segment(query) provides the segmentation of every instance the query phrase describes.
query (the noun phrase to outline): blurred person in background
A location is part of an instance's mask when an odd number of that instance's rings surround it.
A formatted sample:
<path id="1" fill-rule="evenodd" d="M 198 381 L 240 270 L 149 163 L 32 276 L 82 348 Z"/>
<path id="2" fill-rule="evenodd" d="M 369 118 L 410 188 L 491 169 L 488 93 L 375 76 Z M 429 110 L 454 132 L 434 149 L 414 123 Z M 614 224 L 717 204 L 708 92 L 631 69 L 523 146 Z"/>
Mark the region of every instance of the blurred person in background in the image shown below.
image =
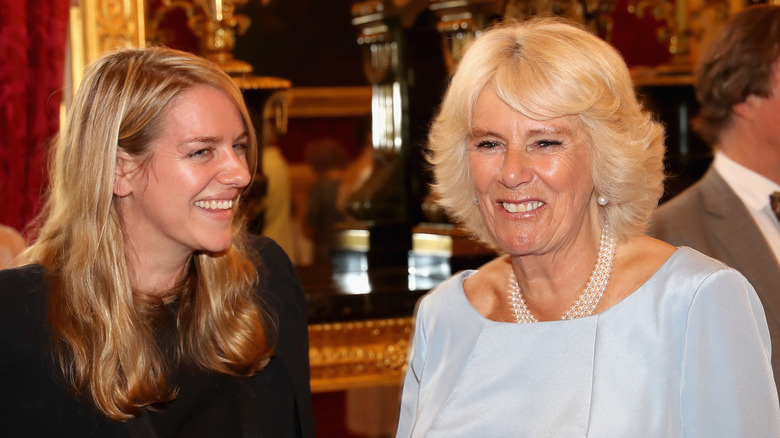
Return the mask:
<path id="1" fill-rule="evenodd" d="M 700 111 L 694 121 L 694 127 L 714 151 L 714 159 L 709 169 L 699 181 L 660 207 L 653 218 L 648 234 L 674 245 L 691 247 L 723 262 L 743 273 L 756 290 L 764 308 L 773 345 L 772 360 L 776 385 L 780 383 L 780 223 L 777 218 L 780 213 L 780 6 L 764 6 L 748 7 L 731 17 L 700 60 L 696 68 L 695 85 Z"/>
<path id="2" fill-rule="evenodd" d="M 305 229 L 308 237 L 312 239 L 313 245 L 313 263 L 318 264 L 330 264 L 330 252 L 335 242 L 335 224 L 344 219 L 344 205 L 339 203 L 339 193 L 341 193 L 345 169 L 348 163 L 345 148 L 337 141 L 331 138 L 324 138 L 309 142 L 306 146 L 304 152 L 306 161 L 312 168 L 316 177 L 309 190 L 306 206 Z"/>

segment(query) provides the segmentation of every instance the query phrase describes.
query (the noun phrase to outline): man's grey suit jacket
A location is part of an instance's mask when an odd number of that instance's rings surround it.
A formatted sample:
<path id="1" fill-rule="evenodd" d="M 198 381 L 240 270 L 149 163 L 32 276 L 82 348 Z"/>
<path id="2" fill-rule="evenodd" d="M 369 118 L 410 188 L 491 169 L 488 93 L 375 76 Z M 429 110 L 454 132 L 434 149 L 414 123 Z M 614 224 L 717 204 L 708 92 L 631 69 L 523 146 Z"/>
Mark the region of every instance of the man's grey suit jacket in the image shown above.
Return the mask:
<path id="1" fill-rule="evenodd" d="M 770 248 L 746 207 L 715 169 L 710 168 L 699 181 L 669 201 L 660 206 L 654 216 L 648 234 L 676 246 L 688 246 L 725 263 L 741 272 L 755 288 L 763 304 L 772 342 L 772 362 L 776 384 L 780 386 L 780 268 Z"/>

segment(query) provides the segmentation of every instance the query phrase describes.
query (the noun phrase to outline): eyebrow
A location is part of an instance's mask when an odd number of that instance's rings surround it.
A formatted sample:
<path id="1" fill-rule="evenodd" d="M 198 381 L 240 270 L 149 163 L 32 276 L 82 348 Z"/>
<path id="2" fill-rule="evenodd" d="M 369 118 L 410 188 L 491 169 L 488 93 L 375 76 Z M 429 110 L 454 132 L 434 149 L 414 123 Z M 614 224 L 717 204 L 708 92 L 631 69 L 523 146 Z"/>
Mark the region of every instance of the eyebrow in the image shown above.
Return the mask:
<path id="1" fill-rule="evenodd" d="M 543 126 L 543 127 L 531 129 L 528 134 L 532 136 L 537 135 L 562 134 L 571 134 L 571 129 L 567 126 Z"/>
<path id="2" fill-rule="evenodd" d="M 185 140 L 183 143 L 185 144 L 202 143 L 211 144 L 215 144 L 219 143 L 224 139 L 220 136 L 197 136 Z M 232 141 L 236 141 L 248 138 L 248 132 L 244 131 Z"/>
<path id="3" fill-rule="evenodd" d="M 189 138 L 182 143 L 186 144 L 199 143 L 214 144 L 219 143 L 222 139 L 222 137 L 216 136 L 199 136 L 195 137 Z"/>
<path id="4" fill-rule="evenodd" d="M 543 127 L 534 128 L 524 133 L 529 136 L 535 136 L 557 134 L 563 134 L 567 135 L 571 134 L 571 129 L 567 126 L 541 126 Z M 482 128 L 479 127 L 471 129 L 471 138 L 486 136 L 501 136 L 490 128 Z"/>

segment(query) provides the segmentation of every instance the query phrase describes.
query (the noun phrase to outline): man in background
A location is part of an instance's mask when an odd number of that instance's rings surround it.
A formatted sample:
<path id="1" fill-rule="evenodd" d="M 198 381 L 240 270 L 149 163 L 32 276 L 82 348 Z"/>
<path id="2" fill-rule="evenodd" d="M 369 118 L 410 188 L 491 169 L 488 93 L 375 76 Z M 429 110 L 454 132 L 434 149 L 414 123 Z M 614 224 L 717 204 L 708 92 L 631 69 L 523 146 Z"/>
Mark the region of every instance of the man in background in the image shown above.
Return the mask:
<path id="1" fill-rule="evenodd" d="M 305 148 L 304 153 L 306 161 L 312 168 L 316 176 L 310 187 L 307 197 L 304 230 L 313 243 L 313 263 L 321 265 L 330 264 L 330 253 L 334 246 L 336 237 L 335 224 L 344 219 L 343 204 L 340 204 L 338 199 L 348 161 L 345 148 L 337 141 L 331 138 L 322 138 L 308 142 Z"/>
<path id="2" fill-rule="evenodd" d="M 695 184 L 659 208 L 654 217 L 649 234 L 678 246 L 689 246 L 717 259 L 742 272 L 756 289 L 764 307 L 773 345 L 772 360 L 776 383 L 780 383 L 780 239 L 780 193 L 780 169 L 780 11 L 780 6 L 757 6 L 746 9 L 731 17 L 705 53 L 696 69 L 696 90 L 701 109 L 693 126 L 714 150 L 714 160 L 705 175 Z"/>
<path id="3" fill-rule="evenodd" d="M 300 255 L 293 228 L 292 209 L 293 204 L 292 197 L 292 187 L 289 166 L 279 146 L 279 139 L 276 127 L 270 117 L 264 117 L 264 123 L 262 131 L 264 142 L 262 152 L 262 172 L 266 176 L 268 184 L 264 202 L 263 225 L 261 234 L 271 238 L 282 247 L 294 264 L 298 264 L 300 260 Z"/>

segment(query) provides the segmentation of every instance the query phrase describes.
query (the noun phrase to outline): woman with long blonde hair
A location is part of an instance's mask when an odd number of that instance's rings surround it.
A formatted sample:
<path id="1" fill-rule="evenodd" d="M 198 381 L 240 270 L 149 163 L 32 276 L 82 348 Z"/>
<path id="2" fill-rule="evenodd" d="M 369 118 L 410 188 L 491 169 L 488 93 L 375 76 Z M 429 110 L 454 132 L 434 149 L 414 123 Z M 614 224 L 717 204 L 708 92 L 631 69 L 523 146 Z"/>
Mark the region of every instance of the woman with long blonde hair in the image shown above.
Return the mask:
<path id="1" fill-rule="evenodd" d="M 309 379 L 305 298 L 298 277 L 284 252 L 272 240 L 245 235 L 238 206 L 257 164 L 257 140 L 240 91 L 231 78 L 209 61 L 188 53 L 162 48 L 123 50 L 104 56 L 89 67 L 50 157 L 50 188 L 45 206 L 37 222 L 36 240 L 22 256 L 27 265 L 0 273 L 0 360 L 2 364 L 0 422 L 9 436 L 314 436 Z"/>

